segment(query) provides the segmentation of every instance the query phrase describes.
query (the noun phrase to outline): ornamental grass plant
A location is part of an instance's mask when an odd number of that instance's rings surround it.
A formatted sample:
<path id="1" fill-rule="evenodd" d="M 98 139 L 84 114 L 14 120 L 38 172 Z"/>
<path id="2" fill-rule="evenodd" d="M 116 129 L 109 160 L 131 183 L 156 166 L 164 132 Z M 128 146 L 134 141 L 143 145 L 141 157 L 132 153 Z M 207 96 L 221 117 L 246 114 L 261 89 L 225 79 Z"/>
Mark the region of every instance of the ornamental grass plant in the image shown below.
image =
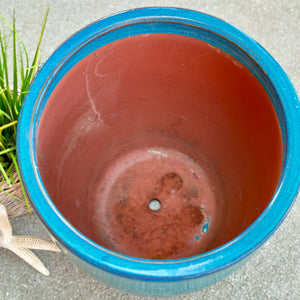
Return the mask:
<path id="1" fill-rule="evenodd" d="M 19 203 L 26 206 L 28 213 L 32 211 L 24 189 L 21 178 L 17 160 L 16 147 L 16 136 L 18 119 L 23 101 L 29 91 L 30 85 L 39 67 L 39 57 L 40 47 L 45 28 L 49 10 L 47 9 L 43 19 L 40 35 L 32 61 L 30 62 L 28 53 L 25 45 L 16 30 L 15 21 L 16 23 L 15 14 L 13 12 L 12 25 L 0 14 L 0 93 L 0 194 L 0 200 L 8 197 L 18 201 L 12 203 Z M 14 189 L 20 189 L 19 192 Z M 19 204 L 12 204 L 15 206 Z"/>

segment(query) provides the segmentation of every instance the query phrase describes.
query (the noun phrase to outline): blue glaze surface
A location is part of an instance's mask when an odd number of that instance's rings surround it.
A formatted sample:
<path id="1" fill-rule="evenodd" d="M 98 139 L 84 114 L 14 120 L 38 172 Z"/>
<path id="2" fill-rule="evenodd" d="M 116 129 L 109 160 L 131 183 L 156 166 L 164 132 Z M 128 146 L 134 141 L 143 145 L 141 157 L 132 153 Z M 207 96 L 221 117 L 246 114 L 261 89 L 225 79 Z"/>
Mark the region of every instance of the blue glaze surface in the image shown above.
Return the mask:
<path id="1" fill-rule="evenodd" d="M 207 232 L 209 228 L 209 224 L 207 222 L 202 228 L 202 232 L 205 233 Z"/>
<path id="2" fill-rule="evenodd" d="M 25 100 L 18 125 L 17 150 L 22 177 L 26 190 L 43 222 L 54 236 L 63 246 L 68 254 L 84 268 L 110 285 L 137 293 L 166 296 L 196 290 L 220 280 L 232 272 L 272 234 L 285 218 L 293 203 L 299 190 L 300 174 L 299 170 L 300 164 L 298 151 L 300 144 L 300 133 L 298 129 L 300 122 L 299 102 L 290 81 L 278 63 L 255 41 L 237 29 L 221 20 L 205 14 L 185 9 L 156 7 L 132 10 L 111 16 L 96 22 L 78 32 L 57 49 L 38 73 Z M 270 96 L 280 123 L 283 139 L 284 153 L 281 179 L 277 189 L 269 205 L 256 221 L 240 235 L 228 243 L 212 251 L 186 259 L 162 261 L 147 260 L 125 256 L 106 249 L 90 240 L 71 225 L 55 207 L 45 189 L 38 170 L 35 153 L 36 135 L 40 119 L 48 99 L 60 79 L 80 60 L 98 48 L 119 39 L 134 35 L 159 32 L 185 35 L 204 40 L 232 55 L 247 67 L 256 76 Z"/>

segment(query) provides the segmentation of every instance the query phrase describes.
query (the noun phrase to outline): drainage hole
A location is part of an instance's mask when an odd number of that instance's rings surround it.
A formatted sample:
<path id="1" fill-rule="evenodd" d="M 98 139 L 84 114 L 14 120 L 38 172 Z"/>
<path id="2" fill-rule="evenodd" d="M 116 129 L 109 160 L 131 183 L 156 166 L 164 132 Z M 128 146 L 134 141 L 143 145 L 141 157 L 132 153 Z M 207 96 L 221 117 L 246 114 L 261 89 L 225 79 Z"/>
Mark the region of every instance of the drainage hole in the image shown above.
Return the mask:
<path id="1" fill-rule="evenodd" d="M 161 203 L 158 199 L 154 198 L 150 200 L 149 204 L 149 208 L 153 211 L 158 211 L 161 207 Z"/>

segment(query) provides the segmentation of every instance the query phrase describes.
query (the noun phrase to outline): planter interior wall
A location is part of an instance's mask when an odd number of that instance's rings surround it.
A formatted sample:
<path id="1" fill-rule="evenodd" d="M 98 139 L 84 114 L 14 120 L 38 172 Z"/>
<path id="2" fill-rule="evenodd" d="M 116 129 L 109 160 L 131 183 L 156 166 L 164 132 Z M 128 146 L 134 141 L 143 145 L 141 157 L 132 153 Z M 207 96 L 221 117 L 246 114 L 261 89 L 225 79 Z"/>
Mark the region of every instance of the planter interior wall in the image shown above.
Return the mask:
<path id="1" fill-rule="evenodd" d="M 279 178 L 282 159 L 282 141 L 279 123 L 268 95 L 256 77 L 234 57 L 204 41 L 180 35 L 155 33 L 134 36 L 113 42 L 93 52 L 79 62 L 62 78 L 49 99 L 39 126 L 37 141 L 37 160 L 42 179 L 51 198 L 66 219 L 88 237 L 103 246 L 120 253 L 143 258 L 164 259 L 189 257 L 215 248 L 231 240 L 247 228 L 264 210 L 274 194 Z M 148 206 L 152 199 L 159 199 L 161 207 L 154 211 Z"/>

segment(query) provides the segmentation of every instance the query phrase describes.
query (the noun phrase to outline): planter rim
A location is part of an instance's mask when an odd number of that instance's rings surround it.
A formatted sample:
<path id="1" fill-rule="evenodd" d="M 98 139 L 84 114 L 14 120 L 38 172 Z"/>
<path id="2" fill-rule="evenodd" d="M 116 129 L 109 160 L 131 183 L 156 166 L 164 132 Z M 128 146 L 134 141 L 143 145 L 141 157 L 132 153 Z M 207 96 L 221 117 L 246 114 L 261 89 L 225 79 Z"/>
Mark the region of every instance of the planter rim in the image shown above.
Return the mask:
<path id="1" fill-rule="evenodd" d="M 267 51 L 251 38 L 231 25 L 215 17 L 199 12 L 186 9 L 166 7 L 149 7 L 125 11 L 97 21 L 80 30 L 61 45 L 50 57 L 38 73 L 24 102 L 18 125 L 17 138 L 17 150 L 22 179 L 25 187 L 41 220 L 57 240 L 68 250 L 72 252 L 82 259 L 99 268 L 124 277 L 149 281 L 174 281 L 199 277 L 219 271 L 232 265 L 246 257 L 253 252 L 269 238 L 282 222 L 291 208 L 298 194 L 300 178 L 298 152 L 300 144 L 300 132 L 297 128 L 300 120 L 299 102 L 292 84 L 283 70 Z M 274 87 L 279 99 L 283 115 L 282 128 L 284 150 L 282 173 L 275 194 L 267 207 L 254 223 L 238 236 L 229 242 L 211 251 L 190 258 L 173 260 L 152 260 L 136 258 L 116 253 L 101 246 L 90 240 L 76 229 L 65 219 L 52 202 L 43 184 L 38 170 L 35 152 L 35 143 L 37 111 L 47 88 L 66 60 L 75 52 L 100 34 L 139 22 L 152 22 L 177 22 L 207 30 L 227 40 L 247 53 L 268 77 Z M 160 32 L 156 28 L 153 32 Z"/>

